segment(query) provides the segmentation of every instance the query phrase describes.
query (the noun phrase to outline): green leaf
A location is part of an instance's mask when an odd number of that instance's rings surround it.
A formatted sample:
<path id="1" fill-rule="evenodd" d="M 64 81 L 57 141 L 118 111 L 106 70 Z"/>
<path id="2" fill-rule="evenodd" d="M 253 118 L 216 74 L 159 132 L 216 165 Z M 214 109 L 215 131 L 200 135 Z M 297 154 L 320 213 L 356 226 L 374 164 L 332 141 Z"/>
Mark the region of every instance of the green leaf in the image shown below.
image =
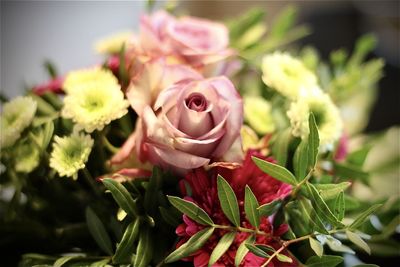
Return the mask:
<path id="1" fill-rule="evenodd" d="M 342 178 L 347 179 L 357 179 L 364 183 L 368 185 L 369 181 L 369 175 L 368 173 L 361 170 L 360 167 L 351 165 L 350 164 L 340 163 L 335 162 L 334 165 L 334 170 L 336 175 Z"/>
<path id="2" fill-rule="evenodd" d="M 340 222 L 343 220 L 345 212 L 345 204 L 344 193 L 342 190 L 337 196 L 336 201 L 335 199 L 335 204 L 334 213 L 336 217 L 337 217 Z"/>
<path id="3" fill-rule="evenodd" d="M 314 252 L 315 252 L 317 256 L 321 257 L 323 254 L 323 247 L 321 243 L 315 239 L 311 237 L 309 237 L 309 240 L 310 246 Z"/>
<path id="4" fill-rule="evenodd" d="M 157 194 L 159 190 L 162 186 L 162 175 L 161 170 L 157 167 L 153 167 L 152 174 L 149 180 L 149 182 L 146 188 L 146 193 L 144 197 L 144 206 L 146 210 L 147 213 L 153 216 L 154 216 L 155 213 L 157 209 L 157 201 L 153 200 L 157 198 Z"/>
<path id="5" fill-rule="evenodd" d="M 113 179 L 107 178 L 106 178 L 102 181 L 105 186 L 111 193 L 113 197 L 119 206 L 120 207 L 131 216 L 135 218 L 138 214 L 136 204 L 128 191 L 122 184 L 118 182 Z"/>
<path id="6" fill-rule="evenodd" d="M 346 161 L 349 163 L 355 166 L 362 167 L 370 150 L 372 146 L 370 146 L 366 145 L 360 149 L 353 152 L 348 155 L 347 154 Z"/>
<path id="7" fill-rule="evenodd" d="M 366 242 L 357 234 L 353 232 L 347 230 L 346 233 L 347 236 L 351 242 L 355 244 L 355 245 L 359 247 L 369 254 L 371 254 L 371 250 Z"/>
<path id="8" fill-rule="evenodd" d="M 276 159 L 279 165 L 284 166 L 286 165 L 286 163 L 288 155 L 288 150 L 290 142 L 292 138 L 291 130 L 290 128 L 278 134 L 276 138 L 277 138 L 273 146 L 275 159 Z"/>
<path id="9" fill-rule="evenodd" d="M 295 20 L 297 16 L 297 12 L 296 7 L 288 5 L 290 6 L 285 7 L 274 20 L 273 24 L 272 25 L 270 35 L 274 38 L 283 38 L 284 36 L 290 29 L 294 24 Z"/>
<path id="10" fill-rule="evenodd" d="M 96 214 L 93 211 L 90 207 L 86 207 L 86 219 L 88 227 L 88 229 L 94 239 L 101 249 L 109 255 L 113 255 L 113 253 L 112 244 L 109 236 L 103 224 Z"/>
<path id="11" fill-rule="evenodd" d="M 290 263 L 293 262 L 293 259 L 283 254 L 277 254 L 276 257 L 279 261 L 284 262 Z"/>
<path id="12" fill-rule="evenodd" d="M 309 126 L 308 147 L 308 158 L 309 164 L 313 169 L 315 165 L 317 160 L 319 145 L 320 140 L 319 139 L 319 135 L 317 126 L 315 118 L 313 113 L 310 113 L 309 120 Z"/>
<path id="13" fill-rule="evenodd" d="M 307 182 L 307 187 L 311 197 L 313 201 L 312 200 L 313 205 L 316 210 L 317 214 L 323 219 L 324 219 L 333 225 L 338 227 L 342 227 L 344 226 L 334 215 L 320 195 L 317 190 L 312 184 L 308 183 Z"/>
<path id="14" fill-rule="evenodd" d="M 136 220 L 128 225 L 124 233 L 120 243 L 118 245 L 115 253 L 113 257 L 113 263 L 121 264 L 122 263 L 129 263 L 131 255 L 132 255 L 134 247 L 134 243 L 138 235 L 139 231 L 139 227 L 140 223 L 139 219 L 136 219 Z"/>
<path id="15" fill-rule="evenodd" d="M 259 9 L 260 8 L 253 8 L 248 11 L 239 17 L 229 22 L 228 25 L 230 30 L 229 32 L 230 36 L 233 41 L 237 40 L 251 27 L 258 24 L 258 23 L 263 22 L 264 15 L 264 11 Z"/>
<path id="16" fill-rule="evenodd" d="M 67 263 L 69 261 L 75 259 L 83 257 L 80 255 L 74 255 L 72 256 L 65 256 L 60 258 L 55 261 L 53 267 L 60 267 Z"/>
<path id="17" fill-rule="evenodd" d="M 165 262 L 165 263 L 169 263 L 174 262 L 182 258 L 186 257 L 190 255 L 194 252 L 198 250 L 205 244 L 212 234 L 215 228 L 214 227 L 210 227 L 202 230 L 198 232 L 194 235 L 185 243 L 178 248 L 173 252 L 166 257 Z"/>
<path id="18" fill-rule="evenodd" d="M 119 56 L 119 62 L 120 60 L 119 69 L 119 76 L 121 83 L 123 87 L 128 85 L 129 79 L 126 67 L 125 60 L 125 44 L 123 44 L 120 51 Z"/>
<path id="19" fill-rule="evenodd" d="M 204 225 L 213 225 L 213 221 L 205 211 L 194 203 L 174 196 L 167 196 L 171 204 L 180 211 L 185 214 L 192 219 L 197 222 Z"/>
<path id="20" fill-rule="evenodd" d="M 354 267 L 380 267 L 378 265 L 374 264 L 360 264 L 353 266 Z"/>
<path id="21" fill-rule="evenodd" d="M 228 250 L 235 238 L 236 234 L 236 232 L 230 232 L 228 233 L 227 233 L 221 238 L 212 252 L 209 261 L 208 266 L 210 267 L 219 260 L 220 257 Z"/>
<path id="22" fill-rule="evenodd" d="M 177 227 L 181 222 L 180 222 L 179 218 L 181 215 L 176 209 L 171 207 L 170 209 L 167 209 L 161 206 L 160 205 L 159 210 L 161 215 L 165 222 L 166 222 L 173 227 Z"/>
<path id="23" fill-rule="evenodd" d="M 328 234 L 328 232 L 325 227 L 321 220 L 316 211 L 310 204 L 308 200 L 304 198 L 300 198 L 298 202 L 303 218 L 306 223 L 306 225 L 310 225 L 312 230 L 312 232 L 316 231 L 320 233 L 327 234 Z"/>
<path id="24" fill-rule="evenodd" d="M 233 190 L 229 184 L 222 176 L 218 175 L 217 179 L 217 183 L 218 195 L 221 205 L 221 207 L 224 213 L 229 220 L 236 226 L 240 226 L 240 215 L 239 208 L 236 196 Z"/>
<path id="25" fill-rule="evenodd" d="M 258 247 L 253 244 L 248 244 L 246 243 L 245 245 L 249 251 L 256 255 L 257 256 L 264 258 L 268 258 L 271 256 L 265 252 L 265 251 Z"/>
<path id="26" fill-rule="evenodd" d="M 381 204 L 375 204 L 358 216 L 355 220 L 349 227 L 349 229 L 355 229 L 362 225 L 370 215 L 374 212 L 383 205 Z"/>
<path id="27" fill-rule="evenodd" d="M 110 258 L 105 258 L 107 259 L 104 259 L 94 262 L 89 266 L 91 267 L 103 267 L 108 266 L 106 265 L 110 262 Z"/>
<path id="28" fill-rule="evenodd" d="M 350 182 L 341 182 L 343 183 L 335 184 L 316 184 L 314 185 L 323 199 L 326 201 L 327 200 L 334 199 L 341 191 L 345 191 L 351 184 Z"/>
<path id="29" fill-rule="evenodd" d="M 250 235 L 247 239 L 242 242 L 237 250 L 235 258 L 235 267 L 238 267 L 241 263 L 247 254 L 249 250 L 246 246 L 246 244 L 253 244 L 255 241 L 255 237 L 252 235 Z"/>
<path id="30" fill-rule="evenodd" d="M 297 183 L 296 179 L 292 173 L 290 171 L 283 167 L 269 162 L 255 157 L 252 157 L 252 159 L 257 166 L 264 172 L 268 174 L 274 178 L 283 182 L 286 183 L 293 185 L 297 185 Z"/>
<path id="31" fill-rule="evenodd" d="M 342 262 L 343 262 L 343 258 L 339 256 L 324 255 L 321 257 L 317 256 L 313 256 L 308 259 L 306 263 L 306 266 L 309 267 L 334 267 L 338 265 Z"/>
<path id="32" fill-rule="evenodd" d="M 306 140 L 302 140 L 298 146 L 295 152 L 293 159 L 293 164 L 295 176 L 299 182 L 305 178 L 308 167 L 308 143 Z"/>
<path id="33" fill-rule="evenodd" d="M 279 209 L 280 205 L 282 202 L 282 201 L 278 199 L 268 203 L 264 204 L 258 207 L 258 211 L 260 216 L 265 216 L 265 217 L 269 216 L 273 214 Z"/>
<path id="34" fill-rule="evenodd" d="M 260 224 L 260 217 L 258 209 L 259 205 L 259 204 L 255 196 L 248 185 L 246 185 L 245 190 L 245 197 L 244 206 L 246 217 L 252 225 L 258 229 L 258 228 Z"/>
<path id="35" fill-rule="evenodd" d="M 140 231 L 139 237 L 139 241 L 137 246 L 136 255 L 133 266 L 138 267 L 144 267 L 148 266 L 152 259 L 153 253 L 154 248 L 153 248 L 151 236 L 151 232 L 149 227 L 145 227 L 145 229 Z"/>
<path id="36" fill-rule="evenodd" d="M 332 251 L 334 251 L 344 253 L 355 254 L 355 252 L 349 247 L 345 245 L 343 245 L 341 241 L 337 239 L 332 236 L 326 236 L 326 243 Z"/>

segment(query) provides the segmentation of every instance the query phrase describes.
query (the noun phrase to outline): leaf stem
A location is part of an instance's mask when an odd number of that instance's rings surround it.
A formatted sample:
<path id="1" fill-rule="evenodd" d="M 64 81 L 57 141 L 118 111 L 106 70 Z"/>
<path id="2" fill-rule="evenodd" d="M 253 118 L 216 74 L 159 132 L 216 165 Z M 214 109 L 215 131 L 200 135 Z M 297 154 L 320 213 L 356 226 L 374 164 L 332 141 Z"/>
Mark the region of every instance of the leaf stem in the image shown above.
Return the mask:
<path id="1" fill-rule="evenodd" d="M 246 228 L 242 227 L 238 226 L 240 227 L 225 225 L 218 225 L 214 224 L 211 226 L 219 229 L 223 229 L 233 231 L 245 232 L 254 234 L 259 235 L 267 236 L 271 236 L 272 235 L 263 231 L 251 229 Z"/>
<path id="2" fill-rule="evenodd" d="M 89 172 L 86 167 L 82 169 L 83 176 L 85 179 L 86 183 L 90 186 L 93 191 L 97 196 L 101 196 L 101 193 L 96 184 L 93 178 Z"/>
<path id="3" fill-rule="evenodd" d="M 316 168 L 312 168 L 304 179 L 298 184 L 296 186 L 292 192 L 291 194 L 292 198 L 295 198 L 302 185 L 306 183 L 311 178 L 313 173 L 314 173 L 315 169 Z"/>

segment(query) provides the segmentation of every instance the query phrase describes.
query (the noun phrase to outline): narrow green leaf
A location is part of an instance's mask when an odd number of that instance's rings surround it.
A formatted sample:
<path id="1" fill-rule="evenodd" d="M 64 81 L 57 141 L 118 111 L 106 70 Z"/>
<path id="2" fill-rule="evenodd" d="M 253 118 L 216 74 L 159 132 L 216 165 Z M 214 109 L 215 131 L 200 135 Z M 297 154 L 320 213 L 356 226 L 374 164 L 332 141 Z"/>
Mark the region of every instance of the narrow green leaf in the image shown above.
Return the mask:
<path id="1" fill-rule="evenodd" d="M 102 181 L 105 186 L 111 193 L 113 197 L 119 206 L 120 207 L 128 214 L 135 218 L 138 214 L 136 204 L 132 197 L 128 191 L 122 184 L 118 182 L 113 179 L 107 178 L 106 178 Z"/>
<path id="2" fill-rule="evenodd" d="M 316 231 L 323 234 L 329 234 L 317 213 L 310 204 L 308 200 L 304 198 L 300 198 L 298 202 L 303 219 L 304 220 L 306 224 L 305 226 L 310 226 L 312 230 L 312 232 Z"/>
<path id="3" fill-rule="evenodd" d="M 338 227 L 342 227 L 344 226 L 334 215 L 320 195 L 317 190 L 312 184 L 308 183 L 307 182 L 307 187 L 311 197 L 313 201 L 313 205 L 316 210 L 316 211 L 319 216 L 327 221 L 333 225 Z"/>
<path id="4" fill-rule="evenodd" d="M 152 243 L 151 235 L 151 231 L 149 227 L 145 227 L 144 230 L 141 230 L 139 236 L 139 241 L 137 246 L 136 255 L 133 266 L 138 267 L 144 267 L 148 266 L 152 259 L 154 249 Z"/>
<path id="5" fill-rule="evenodd" d="M 274 178 L 283 182 L 286 183 L 293 185 L 297 185 L 297 183 L 296 179 L 292 173 L 290 171 L 283 167 L 269 162 L 255 157 L 251 157 L 256 165 L 264 172 L 270 175 Z"/>
<path id="6" fill-rule="evenodd" d="M 279 208 L 282 201 L 278 199 L 279 200 L 275 200 L 269 203 L 264 204 L 258 207 L 258 211 L 260 216 L 264 216 L 266 217 L 271 215 L 275 213 Z"/>
<path id="7" fill-rule="evenodd" d="M 246 243 L 245 245 L 249 251 L 256 255 L 257 256 L 264 258 L 268 258 L 271 256 L 268 254 L 263 250 L 259 248 L 253 244 L 248 244 Z"/>
<path id="8" fill-rule="evenodd" d="M 260 224 L 260 217 L 258 209 L 259 205 L 259 204 L 255 196 L 248 185 L 246 185 L 245 190 L 245 196 L 244 207 L 246 216 L 249 221 L 252 225 L 258 229 L 258 228 Z"/>
<path id="9" fill-rule="evenodd" d="M 380 267 L 378 265 L 374 264 L 360 264 L 353 266 L 354 267 Z"/>
<path id="10" fill-rule="evenodd" d="M 357 234 L 353 232 L 349 231 L 346 231 L 346 234 L 350 241 L 355 244 L 355 245 L 359 247 L 369 254 L 371 254 L 371 250 L 367 243 Z"/>
<path id="11" fill-rule="evenodd" d="M 159 210 L 161 215 L 165 222 L 166 222 L 173 227 L 177 227 L 180 223 L 179 217 L 177 215 L 181 216 L 181 215 L 175 208 L 167 209 L 161 206 L 160 205 Z"/>
<path id="12" fill-rule="evenodd" d="M 197 222 L 204 225 L 213 225 L 213 221 L 205 211 L 194 203 L 174 196 L 167 196 L 171 204 L 180 211 L 185 214 L 192 219 Z"/>
<path id="13" fill-rule="evenodd" d="M 119 264 L 124 263 L 128 263 L 130 262 L 130 258 L 133 252 L 134 244 L 139 232 L 139 227 L 140 223 L 139 219 L 136 219 L 135 221 L 129 224 L 124 233 L 120 243 L 118 245 L 115 253 L 113 257 L 113 263 Z"/>
<path id="14" fill-rule="evenodd" d="M 332 236 L 326 236 L 326 243 L 332 251 L 334 251 L 344 253 L 355 254 L 355 252 L 349 247 L 343 244 L 342 243 L 341 241 L 337 239 Z"/>
<path id="15" fill-rule="evenodd" d="M 316 184 L 314 185 L 324 200 L 328 200 L 336 198 L 338 194 L 342 191 L 344 191 L 352 184 L 349 182 L 341 182 L 343 183 L 335 184 Z"/>
<path id="16" fill-rule="evenodd" d="M 94 262 L 90 264 L 90 267 L 104 267 L 109 263 L 111 259 L 109 258 L 105 258 L 107 259 L 104 259 Z"/>
<path id="17" fill-rule="evenodd" d="M 309 239 L 310 246 L 314 252 L 315 252 L 317 256 L 321 257 L 323 254 L 323 247 L 321 243 L 315 239 L 311 237 Z"/>
<path id="18" fill-rule="evenodd" d="M 55 261 L 53 267 L 60 267 L 67 263 L 69 261 L 75 259 L 83 257 L 79 255 L 80 256 L 75 255 L 73 256 L 65 256 L 60 258 Z"/>
<path id="19" fill-rule="evenodd" d="M 274 151 L 274 155 L 277 161 L 280 166 L 285 166 L 287 161 L 289 144 L 292 138 L 291 130 L 289 127 L 288 129 L 277 135 L 276 140 L 273 147 Z"/>
<path id="20" fill-rule="evenodd" d="M 311 167 L 313 169 L 315 165 L 317 160 L 319 145 L 320 140 L 319 139 L 319 135 L 317 126 L 314 114 L 310 112 L 309 121 L 309 126 L 308 147 L 308 155 L 309 153 L 308 160 Z"/>
<path id="21" fill-rule="evenodd" d="M 219 260 L 220 257 L 228 250 L 235 238 L 236 234 L 236 232 L 230 232 L 228 233 L 227 233 L 221 238 L 212 252 L 209 261 L 208 266 L 210 267 Z"/>
<path id="22" fill-rule="evenodd" d="M 202 230 L 197 233 L 190 238 L 187 242 L 182 245 L 177 249 L 166 257 L 165 262 L 165 263 L 169 263 L 174 262 L 182 258 L 186 257 L 190 255 L 194 252 L 198 250 L 205 244 L 212 234 L 215 228 L 214 227 L 210 227 Z"/>
<path id="23" fill-rule="evenodd" d="M 88 227 L 88 229 L 94 239 L 101 249 L 109 255 L 113 255 L 113 253 L 112 244 L 109 236 L 103 224 L 96 214 L 93 211 L 90 207 L 86 207 L 86 219 Z"/>
<path id="24" fill-rule="evenodd" d="M 348 155 L 347 154 L 346 161 L 349 163 L 355 166 L 362 167 L 372 146 L 370 146 L 366 145 L 360 149 L 353 152 Z"/>
<path id="25" fill-rule="evenodd" d="M 47 148 L 53 136 L 54 130 L 54 125 L 53 121 L 48 121 L 44 126 L 42 130 L 41 137 L 41 146 L 42 150 L 48 149 Z"/>
<path id="26" fill-rule="evenodd" d="M 119 69 L 119 76 L 122 86 L 127 86 L 129 81 L 129 79 L 126 67 L 125 60 L 125 44 L 123 44 L 120 51 L 119 56 L 119 62 L 120 60 Z"/>
<path id="27" fill-rule="evenodd" d="M 218 175 L 217 179 L 217 183 L 218 195 L 222 209 L 227 218 L 236 226 L 240 226 L 240 215 L 239 208 L 236 196 L 233 190 L 229 184 L 222 176 Z"/>
<path id="28" fill-rule="evenodd" d="M 355 229 L 362 225 L 370 215 L 374 212 L 383 205 L 381 204 L 376 204 L 371 207 L 358 216 L 355 220 L 349 227 L 349 229 Z"/>
<path id="29" fill-rule="evenodd" d="M 334 213 L 336 217 L 337 217 L 340 222 L 343 220 L 345 212 L 345 204 L 344 193 L 342 190 L 337 196 L 336 201 L 335 199 L 335 204 Z"/>
<path id="30" fill-rule="evenodd" d="M 235 257 L 235 267 L 238 267 L 241 263 L 249 251 L 249 250 L 246 246 L 246 244 L 253 244 L 255 241 L 255 237 L 252 235 L 250 235 L 247 239 L 242 242 L 237 250 Z"/>
<path id="31" fill-rule="evenodd" d="M 157 209 L 157 201 L 153 201 L 155 200 L 160 187 L 161 189 L 162 183 L 162 175 L 161 170 L 157 167 L 153 167 L 152 174 L 150 178 L 149 177 L 149 182 L 146 188 L 146 193 L 144 197 L 144 206 L 146 210 L 146 212 L 152 216 L 154 216 L 155 213 Z"/>
<path id="32" fill-rule="evenodd" d="M 304 179 L 306 175 L 308 167 L 308 143 L 306 140 L 302 140 L 298 146 L 295 152 L 293 159 L 294 174 L 298 181 L 300 181 Z"/>
<path id="33" fill-rule="evenodd" d="M 313 256 L 308 259 L 306 263 L 306 266 L 309 267 L 334 267 L 338 265 L 342 262 L 343 262 L 343 257 L 338 256 L 324 255 L 321 257 L 317 256 Z"/>
<path id="34" fill-rule="evenodd" d="M 276 257 L 279 261 L 283 262 L 292 263 L 293 261 L 293 259 L 283 254 L 277 254 Z"/>
<path id="35" fill-rule="evenodd" d="M 347 179 L 357 179 L 364 183 L 364 184 L 368 184 L 369 182 L 369 173 L 365 172 L 359 167 L 344 163 L 339 163 L 335 162 L 334 165 L 334 170 L 336 175 L 342 178 Z"/>

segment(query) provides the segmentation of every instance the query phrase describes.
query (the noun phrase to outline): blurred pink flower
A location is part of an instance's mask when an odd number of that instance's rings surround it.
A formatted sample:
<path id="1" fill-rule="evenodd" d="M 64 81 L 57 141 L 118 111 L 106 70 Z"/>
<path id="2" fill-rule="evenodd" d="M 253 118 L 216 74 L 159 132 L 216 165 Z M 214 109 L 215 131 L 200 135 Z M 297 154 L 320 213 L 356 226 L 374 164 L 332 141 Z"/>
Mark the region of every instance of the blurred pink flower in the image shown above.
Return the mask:
<path id="1" fill-rule="evenodd" d="M 58 94 L 60 94 L 64 93 L 62 87 L 64 79 L 64 77 L 57 77 L 51 80 L 46 83 L 39 85 L 35 86 L 32 90 L 34 94 L 38 95 L 42 95 L 46 93 L 46 92 L 50 92 Z"/>
<path id="2" fill-rule="evenodd" d="M 184 197 L 186 200 L 193 201 L 207 212 L 215 224 L 230 225 L 229 221 L 224 215 L 219 203 L 217 191 L 216 180 L 217 174 L 221 174 L 231 185 L 238 199 L 241 216 L 241 226 L 247 228 L 253 228 L 247 220 L 244 211 L 244 191 L 246 184 L 251 188 L 260 204 L 268 203 L 277 199 L 284 199 L 291 191 L 291 186 L 281 182 L 262 172 L 258 168 L 251 160 L 251 156 L 256 156 L 271 161 L 271 159 L 267 159 L 258 152 L 253 150 L 247 153 L 243 166 L 234 170 L 222 168 L 213 168 L 208 174 L 202 167 L 188 172 L 181 184 L 181 189 L 183 195 L 187 195 L 185 182 L 189 185 L 192 191 L 192 195 Z M 288 228 L 286 224 L 279 225 L 275 230 L 272 223 L 273 215 L 269 218 L 262 218 L 260 227 L 259 229 L 270 235 L 258 235 L 256 238 L 256 244 L 263 244 L 272 246 L 277 249 L 280 247 L 279 240 L 279 236 L 285 233 Z M 211 237 L 203 247 L 192 255 L 184 260 L 193 262 L 195 267 L 207 266 L 211 253 L 219 240 L 226 232 L 226 230 L 216 229 Z M 182 224 L 177 227 L 176 232 L 178 236 L 182 237 L 177 246 L 180 246 L 196 233 L 204 228 L 204 227 L 184 215 Z M 236 253 L 239 246 L 250 234 L 243 232 L 237 233 L 234 241 L 228 250 L 218 261 L 214 266 L 233 266 Z M 248 253 L 242 262 L 241 266 L 260 266 L 266 260 L 251 253 Z M 297 266 L 296 262 L 289 264 L 273 260 L 270 266 Z"/>

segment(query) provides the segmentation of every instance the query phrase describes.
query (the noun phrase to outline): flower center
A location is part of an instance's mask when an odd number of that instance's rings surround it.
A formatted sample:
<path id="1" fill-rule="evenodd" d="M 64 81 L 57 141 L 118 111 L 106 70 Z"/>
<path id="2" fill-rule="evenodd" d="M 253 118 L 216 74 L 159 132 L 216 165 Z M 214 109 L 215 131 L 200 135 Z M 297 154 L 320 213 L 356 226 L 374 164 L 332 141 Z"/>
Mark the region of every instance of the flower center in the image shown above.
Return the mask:
<path id="1" fill-rule="evenodd" d="M 185 103 L 188 108 L 195 111 L 199 112 L 204 111 L 207 109 L 207 101 L 203 95 L 199 93 L 191 93 L 188 98 L 185 99 Z"/>

